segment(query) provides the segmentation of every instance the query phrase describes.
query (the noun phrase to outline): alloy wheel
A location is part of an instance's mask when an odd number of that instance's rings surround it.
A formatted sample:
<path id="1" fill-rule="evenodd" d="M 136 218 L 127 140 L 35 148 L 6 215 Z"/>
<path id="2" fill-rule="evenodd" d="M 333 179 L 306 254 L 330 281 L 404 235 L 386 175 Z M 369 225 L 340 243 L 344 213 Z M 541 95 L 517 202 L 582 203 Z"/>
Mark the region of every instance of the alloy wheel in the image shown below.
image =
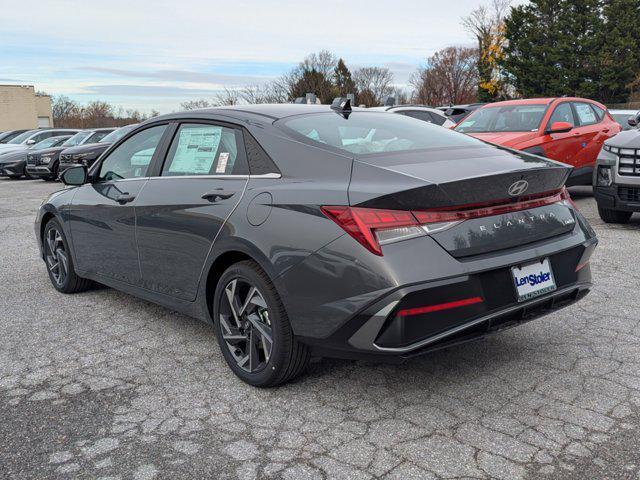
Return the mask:
<path id="1" fill-rule="evenodd" d="M 67 278 L 69 269 L 68 257 L 65 248 L 61 233 L 54 227 L 48 230 L 46 235 L 45 248 L 46 262 L 52 277 L 58 286 L 62 286 Z"/>
<path id="2" fill-rule="evenodd" d="M 273 346 L 273 333 L 267 305 L 263 296 L 257 288 L 244 280 L 237 278 L 232 280 L 225 286 L 223 294 L 220 299 L 219 318 L 222 336 L 227 348 L 238 366 L 249 373 L 254 373 L 264 369 L 269 361 Z"/>

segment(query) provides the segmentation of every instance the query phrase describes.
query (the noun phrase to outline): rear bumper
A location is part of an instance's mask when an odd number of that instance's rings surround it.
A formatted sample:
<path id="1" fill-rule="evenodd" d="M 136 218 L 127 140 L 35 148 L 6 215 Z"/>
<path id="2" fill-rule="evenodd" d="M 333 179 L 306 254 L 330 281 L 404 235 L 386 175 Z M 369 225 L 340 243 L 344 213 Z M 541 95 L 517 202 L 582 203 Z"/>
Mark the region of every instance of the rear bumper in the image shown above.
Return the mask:
<path id="1" fill-rule="evenodd" d="M 355 359 L 398 361 L 459 343 L 474 340 L 495 332 L 521 324 L 546 315 L 572 304 L 585 296 L 591 288 L 591 271 L 587 262 L 597 243 L 596 239 L 592 238 L 575 247 L 548 256 L 558 288 L 554 291 L 525 302 L 518 303 L 509 265 L 473 274 L 400 287 L 386 294 L 352 317 L 339 328 L 326 338 L 301 337 L 302 342 L 312 346 L 313 355 Z M 397 315 L 399 310 L 475 297 L 482 298 L 481 303 L 444 311 L 431 312 L 406 318 Z"/>
<path id="2" fill-rule="evenodd" d="M 640 185 L 617 185 L 615 184 L 608 187 L 604 187 L 598 186 L 593 189 L 595 198 L 599 207 L 614 210 L 636 212 L 640 212 Z"/>

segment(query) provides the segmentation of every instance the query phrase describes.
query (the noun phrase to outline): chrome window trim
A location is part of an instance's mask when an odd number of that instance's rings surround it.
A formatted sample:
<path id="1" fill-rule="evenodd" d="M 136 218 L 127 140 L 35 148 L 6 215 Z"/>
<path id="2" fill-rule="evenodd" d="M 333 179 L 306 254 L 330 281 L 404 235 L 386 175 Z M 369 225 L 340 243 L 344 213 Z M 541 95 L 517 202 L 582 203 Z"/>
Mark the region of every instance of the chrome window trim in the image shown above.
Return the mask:
<path id="1" fill-rule="evenodd" d="M 267 173 L 269 174 L 249 175 L 190 175 L 160 176 L 148 177 L 151 179 L 219 179 L 276 179 L 281 179 L 282 175 L 278 173 Z"/>

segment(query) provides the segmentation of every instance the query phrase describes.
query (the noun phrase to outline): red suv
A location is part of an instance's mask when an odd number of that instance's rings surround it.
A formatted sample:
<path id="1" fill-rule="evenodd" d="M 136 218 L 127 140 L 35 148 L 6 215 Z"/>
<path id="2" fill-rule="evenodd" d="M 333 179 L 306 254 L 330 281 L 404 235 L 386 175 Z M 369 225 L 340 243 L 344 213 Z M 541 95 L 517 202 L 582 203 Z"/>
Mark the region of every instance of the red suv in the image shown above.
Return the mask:
<path id="1" fill-rule="evenodd" d="M 574 167 L 567 184 L 574 185 L 591 184 L 593 171 L 597 157 L 604 141 L 620 132 L 621 128 L 609 113 L 604 105 L 588 99 L 562 97 L 564 98 L 531 99 L 507 101 L 488 104 L 476 110 L 463 119 L 454 129 L 488 142 L 542 156 L 568 164 Z"/>

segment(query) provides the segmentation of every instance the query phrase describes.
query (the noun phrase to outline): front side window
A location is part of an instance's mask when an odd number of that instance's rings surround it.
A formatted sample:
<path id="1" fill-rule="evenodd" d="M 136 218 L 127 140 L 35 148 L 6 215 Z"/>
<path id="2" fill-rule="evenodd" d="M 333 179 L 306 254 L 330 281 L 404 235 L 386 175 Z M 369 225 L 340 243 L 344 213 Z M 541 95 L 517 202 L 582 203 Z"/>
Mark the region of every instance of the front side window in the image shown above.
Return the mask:
<path id="1" fill-rule="evenodd" d="M 546 104 L 534 104 L 530 105 L 507 105 L 479 108 L 466 117 L 454 130 L 464 133 L 514 132 L 529 132 L 538 131 L 541 122 L 547 108 Z"/>
<path id="2" fill-rule="evenodd" d="M 66 147 L 76 146 L 82 143 L 82 141 L 88 137 L 91 133 L 91 132 L 86 131 L 82 131 L 75 134 L 66 141 L 64 141 L 66 142 L 62 145 Z"/>
<path id="3" fill-rule="evenodd" d="M 591 125 L 597 123 L 598 121 L 594 111 L 589 104 L 585 103 L 574 103 L 576 111 L 581 126 L 587 125 Z"/>
<path id="4" fill-rule="evenodd" d="M 556 107 L 553 113 L 550 118 L 549 123 L 549 127 L 556 122 L 565 122 L 569 123 L 573 126 L 576 126 L 572 109 L 570 103 L 562 103 Z"/>
<path id="5" fill-rule="evenodd" d="M 33 140 L 36 144 L 37 143 L 43 140 L 51 137 L 57 134 L 59 134 L 58 132 L 50 131 L 45 131 L 40 133 L 39 133 L 30 138 L 29 140 Z"/>
<path id="6" fill-rule="evenodd" d="M 284 119 L 281 124 L 297 133 L 318 144 L 331 146 L 350 153 L 360 155 L 385 152 L 390 152 L 447 147 L 459 147 L 484 144 L 473 138 L 445 129 L 401 115 L 372 112 L 353 112 L 347 118 L 336 113 L 326 113 L 298 116 Z"/>
<path id="7" fill-rule="evenodd" d="M 145 176 L 154 153 L 159 143 L 166 128 L 166 125 L 158 125 L 144 130 L 131 137 L 121 144 L 107 156 L 100 166 L 99 180 L 110 181 L 131 178 L 136 178 Z"/>
<path id="8" fill-rule="evenodd" d="M 130 125 L 119 128 L 111 132 L 107 136 L 103 137 L 101 141 L 107 143 L 114 143 L 136 127 L 135 123 L 134 125 Z"/>
<path id="9" fill-rule="evenodd" d="M 27 140 L 33 135 L 34 131 L 30 130 L 22 133 L 18 135 L 8 142 L 6 143 L 11 144 L 21 144 Z"/>
<path id="10" fill-rule="evenodd" d="M 242 173 L 238 171 L 237 164 L 238 150 L 235 129 L 215 125 L 199 124 L 182 124 L 179 128 L 170 147 L 162 172 L 162 176 L 209 175 L 228 175 Z"/>
<path id="11" fill-rule="evenodd" d="M 89 138 L 88 137 L 84 143 L 95 143 L 99 142 L 106 136 L 111 132 L 107 131 L 99 131 L 97 132 L 93 132 L 93 133 Z"/>

